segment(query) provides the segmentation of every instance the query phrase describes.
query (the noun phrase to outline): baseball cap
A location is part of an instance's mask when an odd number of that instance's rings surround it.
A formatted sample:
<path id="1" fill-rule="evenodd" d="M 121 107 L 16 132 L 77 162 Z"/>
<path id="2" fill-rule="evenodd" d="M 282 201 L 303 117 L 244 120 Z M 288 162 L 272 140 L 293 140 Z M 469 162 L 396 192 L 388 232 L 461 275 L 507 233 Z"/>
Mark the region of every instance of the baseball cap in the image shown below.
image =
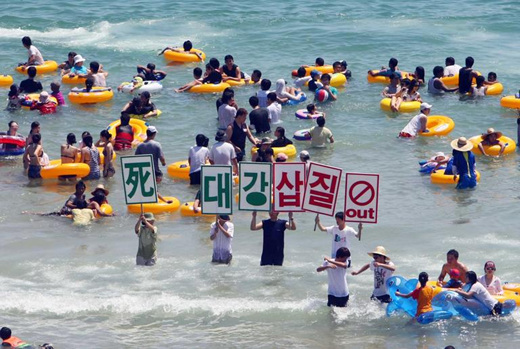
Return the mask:
<path id="1" fill-rule="evenodd" d="M 149 131 L 151 133 L 158 133 L 158 132 L 155 126 L 148 126 L 147 131 Z"/>

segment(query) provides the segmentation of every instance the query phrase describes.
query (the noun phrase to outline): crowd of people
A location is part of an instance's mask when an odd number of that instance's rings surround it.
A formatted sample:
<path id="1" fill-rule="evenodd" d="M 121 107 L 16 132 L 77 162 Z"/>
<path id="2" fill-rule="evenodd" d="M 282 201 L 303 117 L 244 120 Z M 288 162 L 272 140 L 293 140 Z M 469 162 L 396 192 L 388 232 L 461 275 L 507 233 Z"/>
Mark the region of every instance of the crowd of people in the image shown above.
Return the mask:
<path id="1" fill-rule="evenodd" d="M 236 65 L 233 56 L 227 55 L 222 66 L 217 58 L 211 58 L 203 71 L 198 67 L 193 69 L 194 80 L 176 89 L 180 93 L 202 84 L 244 80 L 260 89 L 248 99 L 251 111 L 237 105 L 233 88 L 226 88 L 216 102 L 218 123 L 213 145 L 209 147 L 209 137 L 199 133 L 195 138 L 195 145 L 189 149 L 188 156 L 190 185 L 201 185 L 201 166 L 207 164 L 232 166 L 234 174 L 238 174 L 238 163 L 247 159 L 247 141 L 257 150 L 250 160 L 258 162 L 286 162 L 289 157 L 277 148 L 286 148 L 294 143 L 286 137 L 286 129 L 280 125 L 283 104 L 302 101 L 305 94 L 301 89 L 306 85 L 315 95 L 315 101 L 306 106 L 307 117 L 316 120 L 316 124 L 305 133 L 312 147 L 324 147 L 335 140 L 331 130 L 326 127 L 326 115 L 315 107 L 318 103 L 338 100 L 338 90 L 330 85 L 332 76 L 311 68 L 324 66 L 323 59 L 317 58 L 314 66 L 300 66 L 292 87 L 283 79 L 277 79 L 275 89 L 271 91 L 272 81 L 262 77 L 262 72 L 256 69 L 249 76 Z M 60 149 L 61 163 L 84 163 L 89 165 L 90 173 L 77 183 L 74 191 L 60 210 L 49 214 L 71 216 L 79 223 L 89 222 L 97 216 L 112 216 L 102 211 L 102 205 L 107 204 L 109 192 L 101 183 L 95 188 L 89 201 L 85 199 L 86 181 L 112 177 L 117 172 L 112 158 L 115 151 L 130 151 L 135 145 L 135 132 L 130 123 L 132 116 L 150 118 L 158 115 L 158 109 L 151 100 L 151 94 L 145 91 L 125 104 L 121 111 L 120 123 L 115 129 L 115 136 L 106 130 L 101 130 L 97 142 L 89 131 L 83 132 L 79 144 L 74 133 L 69 133 Z M 457 66 L 453 57 L 447 57 L 446 67 L 436 66 L 433 70 L 433 77 L 426 82 L 424 67 L 418 67 L 406 77 L 399 71 L 397 58 L 390 59 L 388 68 L 367 72 L 371 76 L 387 76 L 390 82 L 381 93 L 384 98 L 390 98 L 391 111 L 397 112 L 403 102 L 416 101 L 420 103 L 420 113 L 412 118 L 399 134 L 400 138 L 413 138 L 421 133 L 428 132 L 427 121 L 433 106 L 423 100 L 419 90 L 423 85 L 431 95 L 455 92 L 481 97 L 485 95 L 487 87 L 498 82 L 496 74 L 490 71 L 486 80 L 472 69 L 474 59 L 467 57 L 465 67 Z M 349 298 L 347 271 L 351 266 L 351 239 L 361 239 L 363 225 L 359 223 L 357 231 L 347 226 L 343 211 L 335 215 L 336 225 L 324 227 L 317 215 L 315 226 L 333 237 L 331 254 L 316 271 L 328 271 L 328 306 L 343 307 L 347 305 Z M 36 80 L 36 66 L 44 64 L 43 56 L 28 37 L 23 37 L 22 42 L 28 51 L 28 61 L 20 64 L 29 76 L 18 85 L 13 84 L 9 90 L 7 110 L 14 111 L 25 106 L 45 114 L 54 113 L 57 107 L 65 103 L 58 81 L 50 84 L 51 93 L 44 91 L 41 83 Z M 478 299 L 488 306 L 491 314 L 500 314 L 500 303 L 489 296 L 502 292 L 500 281 L 494 274 L 495 264 L 489 260 L 484 266 L 485 274 L 479 278 L 458 261 L 458 251 L 450 250 L 438 280 L 439 284 L 454 289 L 463 296 Z M 250 230 L 263 230 L 263 246 L 260 264 L 282 266 L 284 258 L 284 236 L 286 230 L 297 230 L 293 214 L 289 213 L 288 220 L 280 219 L 278 212 L 271 211 L 268 218 L 257 223 L 257 212 L 252 213 Z M 442 166 L 446 166 L 445 173 L 459 178 L 457 189 L 476 187 L 475 158 L 472 152 L 473 144 L 464 137 L 452 140 L 453 156 L 445 156 L 441 151 L 428 161 L 435 171 Z M 19 125 L 14 120 L 9 123 L 6 135 L 25 139 L 24 166 L 30 179 L 41 179 L 41 169 L 50 163 L 43 146 L 40 125 L 37 121 L 32 123 L 30 133 L 26 138 L 18 132 Z M 386 280 L 397 270 L 383 246 L 378 246 L 367 254 L 374 259 L 350 274 L 355 276 L 369 269 L 374 272 L 374 288 L 370 299 L 387 304 L 392 300 L 386 288 Z M 158 228 L 153 213 L 142 213 L 136 222 L 135 231 L 139 242 L 135 264 L 149 266 L 156 265 Z M 108 74 L 98 62 L 92 61 L 88 68 L 84 66 L 85 58 L 75 52 L 69 52 L 67 60 L 60 64 L 61 75 L 85 79 L 85 92 L 95 87 L 105 87 Z M 212 263 L 230 264 L 233 256 L 232 245 L 234 225 L 230 216 L 218 214 L 208 230 L 213 246 Z M 147 126 L 145 140 L 136 147 L 135 154 L 149 154 L 153 157 L 156 182 L 161 183 L 163 176 L 160 165 L 165 166 L 166 160 L 160 143 L 155 139 L 159 132 L 155 126 Z M 421 272 L 417 289 L 411 293 L 398 295 L 402 297 L 413 297 L 418 300 L 417 316 L 431 310 L 432 292 L 427 284 L 428 275 Z M 133 78 L 131 91 L 140 88 L 144 81 L 160 81 L 168 75 L 150 63 L 145 66 L 137 65 L 137 73 Z M 484 146 L 500 145 L 501 156 L 505 146 L 499 139 L 503 134 L 489 127 L 478 147 L 482 153 L 487 156 Z M 344 74 L 346 78 L 352 77 L 345 60 L 332 63 L 334 74 Z M 449 88 L 442 82 L 441 77 L 459 75 L 459 87 Z M 192 52 L 192 43 L 186 40 L 182 48 L 165 48 L 161 54 L 167 51 Z M 309 152 L 304 150 L 299 153 L 300 160 L 308 165 L 310 160 Z M 60 180 L 77 180 L 76 176 L 61 176 Z M 3 150 L 15 149 L 16 145 L 4 144 Z M 445 283 L 443 278 L 450 274 L 451 280 Z M 37 99 L 27 97 L 39 92 Z M 159 200 L 166 201 L 159 193 Z M 192 53 L 202 60 L 200 54 Z M 471 85 L 475 77 L 476 85 Z"/>

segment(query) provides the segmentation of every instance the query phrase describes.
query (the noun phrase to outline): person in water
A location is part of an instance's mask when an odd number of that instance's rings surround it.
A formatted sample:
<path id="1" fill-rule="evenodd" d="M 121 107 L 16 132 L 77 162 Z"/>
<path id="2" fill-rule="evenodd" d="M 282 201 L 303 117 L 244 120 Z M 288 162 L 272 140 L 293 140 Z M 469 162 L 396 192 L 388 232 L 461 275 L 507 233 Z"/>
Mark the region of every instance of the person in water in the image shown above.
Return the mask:
<path id="1" fill-rule="evenodd" d="M 486 156 L 490 156 L 490 155 L 486 153 L 484 146 L 493 146 L 497 145 L 500 146 L 500 150 L 498 156 L 497 154 L 497 158 L 501 156 L 503 153 L 505 149 L 506 145 L 505 143 L 499 140 L 502 135 L 502 133 L 494 130 L 494 128 L 488 128 L 486 133 L 482 134 L 481 139 L 482 137 L 482 141 L 479 143 L 478 147 L 482 154 Z"/>
<path id="2" fill-rule="evenodd" d="M 433 288 L 427 284 L 429 276 L 426 272 L 421 272 L 418 278 L 419 282 L 419 286 L 413 291 L 409 293 L 405 294 L 398 291 L 395 292 L 396 296 L 407 298 L 411 297 L 417 301 L 417 309 L 415 317 L 417 318 L 422 314 L 433 311 L 432 304 L 432 300 L 434 296 Z"/>
<path id="3" fill-rule="evenodd" d="M 102 153 L 104 157 L 103 168 L 103 177 L 108 178 L 113 177 L 115 173 L 115 168 L 113 162 L 113 155 L 114 149 L 111 140 L 112 135 L 106 130 L 102 130 L 100 133 L 100 142 L 103 147 Z"/>
<path id="4" fill-rule="evenodd" d="M 103 70 L 101 65 L 96 61 L 94 61 L 89 64 L 90 68 L 88 74 L 88 76 L 93 78 L 94 82 L 93 86 L 96 87 L 106 87 L 106 77 L 108 76 L 108 72 Z"/>
<path id="5" fill-rule="evenodd" d="M 373 258 L 373 261 L 365 265 L 358 270 L 351 273 L 353 276 L 358 275 L 370 268 L 374 273 L 374 289 L 370 298 L 372 300 L 378 301 L 382 303 L 389 303 L 392 301 L 386 286 L 386 280 L 392 276 L 396 268 L 386 253 L 386 249 L 382 246 L 377 246 L 373 252 L 368 252 L 368 255 Z"/>
<path id="6" fill-rule="evenodd" d="M 479 301 L 489 310 L 489 314 L 495 316 L 499 316 L 502 312 L 502 304 L 497 299 L 493 298 L 484 285 L 478 282 L 476 273 L 473 271 L 468 271 L 466 274 L 466 280 L 465 288 L 467 291 L 460 289 L 454 291 L 458 293 L 464 297 L 469 299 L 473 298 Z"/>
<path id="7" fill-rule="evenodd" d="M 27 62 L 18 65 L 23 67 L 22 69 L 26 68 L 30 66 L 35 66 L 42 65 L 44 64 L 44 60 L 42 55 L 38 48 L 35 47 L 32 43 L 32 41 L 30 37 L 26 36 L 22 38 L 22 43 L 24 47 L 28 50 L 28 58 Z"/>
<path id="8" fill-rule="evenodd" d="M 32 135 L 32 143 L 26 147 L 24 155 L 24 159 L 28 166 L 28 175 L 29 179 L 36 179 L 41 178 L 41 173 L 40 175 L 41 167 L 41 162 L 43 155 L 43 148 L 41 144 L 41 136 L 38 132 Z"/>
<path id="9" fill-rule="evenodd" d="M 193 74 L 194 80 L 174 90 L 175 92 L 179 93 L 184 92 L 189 90 L 194 86 L 202 84 L 202 69 L 198 67 L 197 67 L 193 69 Z"/>
<path id="10" fill-rule="evenodd" d="M 472 81 L 478 77 L 478 73 L 472 69 L 474 63 L 474 59 L 470 56 L 465 59 L 465 66 L 459 70 L 459 94 L 465 94 L 472 91 Z"/>
<path id="11" fill-rule="evenodd" d="M 83 209 L 87 207 L 86 196 L 85 198 L 86 184 L 81 180 L 76 183 L 75 188 L 75 193 L 71 194 L 58 214 L 63 215 L 67 215 L 72 214 L 72 209 Z"/>
<path id="12" fill-rule="evenodd" d="M 289 212 L 289 221 L 278 219 L 279 213 L 271 210 L 269 213 L 269 219 L 263 220 L 259 223 L 256 222 L 257 212 L 253 210 L 250 228 L 252 231 L 263 230 L 263 247 L 260 265 L 262 266 L 269 265 L 282 266 L 284 258 L 284 240 L 285 230 L 296 230 L 296 227 L 293 216 L 293 212 Z"/>
<path id="13" fill-rule="evenodd" d="M 280 126 L 278 127 L 277 127 L 274 133 L 274 134 L 277 138 L 272 142 L 271 147 L 275 148 L 278 147 L 285 147 L 289 145 L 293 144 L 293 142 L 285 137 L 285 128 L 284 128 Z"/>
<path id="14" fill-rule="evenodd" d="M 61 84 L 58 82 L 53 82 L 50 84 L 51 92 L 52 90 L 51 95 L 52 97 L 56 98 L 57 102 L 58 102 L 58 106 L 62 105 L 62 106 L 66 104 L 65 101 L 64 97 L 61 91 L 60 92 Z"/>
<path id="15" fill-rule="evenodd" d="M 22 81 L 21 80 L 20 86 L 18 92 L 20 94 L 29 94 L 37 92 L 43 90 L 43 86 L 42 86 L 41 82 L 35 80 L 35 77 L 37 73 L 37 69 L 35 67 L 31 66 L 27 69 L 27 72 L 28 78 Z"/>
<path id="16" fill-rule="evenodd" d="M 236 64 L 234 64 L 234 59 L 232 55 L 226 55 L 224 59 L 225 60 L 225 64 L 221 67 L 223 79 L 224 83 L 225 82 L 229 80 L 240 82 L 239 81 L 244 78 L 244 75 Z"/>
<path id="17" fill-rule="evenodd" d="M 35 348 L 33 346 L 28 344 L 19 338 L 14 336 L 12 336 L 12 332 L 10 328 L 6 327 L 2 327 L 0 330 L 0 338 L 2 339 L 2 343 L 1 346 L 16 349 L 31 349 Z"/>
<path id="18" fill-rule="evenodd" d="M 76 52 L 72 51 L 71 50 L 68 54 L 67 58 L 68 59 L 59 65 L 58 66 L 59 69 L 61 69 L 60 75 L 66 75 L 66 72 L 70 71 L 74 65 L 74 58 L 77 54 Z"/>
<path id="19" fill-rule="evenodd" d="M 412 138 L 416 137 L 420 133 L 425 133 L 430 131 L 427 128 L 427 119 L 430 114 L 432 106 L 426 102 L 422 102 L 420 108 L 420 113 L 412 118 L 399 134 L 398 137 L 403 138 Z"/>
<path id="20" fill-rule="evenodd" d="M 433 76 L 428 82 L 428 93 L 432 94 L 436 94 L 438 95 L 443 94 L 446 92 L 456 92 L 458 89 L 458 87 L 450 88 L 447 87 L 441 79 L 444 75 L 444 68 L 441 66 L 436 66 L 433 70 Z"/>
<path id="21" fill-rule="evenodd" d="M 57 104 L 52 100 L 51 100 L 49 95 L 47 91 L 42 91 L 39 96 L 39 97 L 38 101 L 33 101 L 32 105 L 30 106 L 30 110 L 38 110 L 42 115 L 55 113 L 56 111 Z"/>
<path id="22" fill-rule="evenodd" d="M 463 189 L 474 188 L 477 184 L 475 165 L 476 163 L 475 156 L 471 150 L 474 148 L 473 143 L 469 142 L 465 137 L 460 137 L 460 138 L 453 140 L 450 145 L 454 149 L 453 154 L 453 165 L 452 165 L 454 180 L 456 180 L 458 175 L 457 189 Z"/>
<path id="23" fill-rule="evenodd" d="M 389 77 L 393 74 L 395 74 L 399 76 L 399 78 L 402 78 L 402 74 L 399 70 L 398 65 L 398 60 L 395 58 L 391 58 L 388 64 L 389 68 L 387 69 L 383 67 L 382 68 L 382 69 L 377 72 L 370 70 L 368 72 L 369 75 L 374 77 L 379 76 Z"/>
<path id="24" fill-rule="evenodd" d="M 363 224 L 361 223 L 358 224 L 358 233 L 354 229 L 346 225 L 345 219 L 344 212 L 336 212 L 335 217 L 336 225 L 325 227 L 322 224 L 320 220 L 319 215 L 316 215 L 315 222 L 320 231 L 325 232 L 332 237 L 332 244 L 331 255 L 334 259 L 336 250 L 341 247 L 347 247 L 350 251 L 351 247 L 351 239 L 356 238 L 360 241 L 362 232 Z M 348 268 L 351 265 L 350 256 L 348 259 Z"/>
<path id="25" fill-rule="evenodd" d="M 240 108 L 236 111 L 236 115 L 233 122 L 227 127 L 226 132 L 227 141 L 234 147 L 237 161 L 239 162 L 245 159 L 246 150 L 245 152 L 246 143 L 246 137 L 255 146 L 259 140 L 252 135 L 250 130 L 246 122 L 247 117 L 248 113 L 246 109 Z"/>
<path id="26" fill-rule="evenodd" d="M 232 259 L 232 247 L 231 245 L 234 233 L 234 224 L 230 221 L 230 217 L 227 215 L 217 215 L 215 221 L 211 224 L 210 229 L 210 238 L 213 242 L 213 248 L 212 263 L 225 264 L 230 264 Z"/>
<path id="27" fill-rule="evenodd" d="M 446 288 L 459 288 L 463 285 L 461 280 L 460 279 L 460 272 L 458 269 L 454 268 L 449 271 L 450 280 L 441 287 Z"/>
<path id="28" fill-rule="evenodd" d="M 189 40 L 188 40 L 183 43 L 183 47 L 182 48 L 178 47 L 167 47 L 161 51 L 158 55 L 162 55 L 165 51 L 169 50 L 181 53 L 192 54 L 196 56 L 203 62 L 204 60 L 201 53 L 194 51 L 192 51 L 193 46 L 191 41 Z"/>
<path id="29" fill-rule="evenodd" d="M 79 160 L 80 149 L 74 146 L 76 143 L 76 137 L 74 133 L 69 133 L 66 139 L 66 143 L 61 145 L 60 149 L 61 161 L 62 164 L 75 163 Z M 76 176 L 62 176 L 61 179 L 70 178 L 76 178 Z"/>
<path id="30" fill-rule="evenodd" d="M 101 164 L 99 150 L 93 144 L 93 136 L 89 135 L 85 137 L 84 136 L 83 141 L 84 147 L 81 148 L 81 162 L 86 164 L 90 166 L 90 171 L 88 175 L 82 179 L 84 180 L 96 180 L 100 179 L 101 174 L 100 169 L 100 162 Z"/>
<path id="31" fill-rule="evenodd" d="M 336 258 L 325 257 L 323 265 L 317 268 L 317 272 L 327 271 L 328 277 L 328 299 L 327 306 L 342 307 L 346 307 L 349 299 L 349 292 L 347 280 L 347 273 L 346 271 L 348 266 L 347 261 L 351 254 L 348 248 L 344 247 L 340 247 L 335 253 Z"/>
<path id="32" fill-rule="evenodd" d="M 122 112 L 120 119 L 120 125 L 116 127 L 115 134 L 116 132 L 114 147 L 115 150 L 128 150 L 132 148 L 132 144 L 134 139 L 134 132 L 132 127 L 129 123 L 131 119 L 129 114 Z"/>
<path id="33" fill-rule="evenodd" d="M 492 295 L 503 295 L 504 291 L 501 284 L 501 280 L 496 276 L 494 274 L 496 270 L 496 264 L 492 261 L 487 261 L 484 266 L 484 275 L 478 278 L 478 280 L 488 291 Z"/>
<path id="34" fill-rule="evenodd" d="M 445 60 L 445 67 L 443 71 L 443 76 L 445 77 L 449 77 L 458 75 L 460 70 L 462 67 L 459 65 L 455 63 L 455 59 L 452 57 L 447 57 Z"/>
<path id="35" fill-rule="evenodd" d="M 152 63 L 148 63 L 146 67 L 141 65 L 137 65 L 137 72 L 138 74 L 142 74 L 144 76 L 144 80 L 149 81 L 159 81 L 164 79 L 167 75 L 167 73 L 161 70 L 156 70 L 156 65 Z"/>
<path id="36" fill-rule="evenodd" d="M 442 267 L 441 272 L 438 278 L 439 284 L 444 284 L 444 279 L 447 274 L 453 269 L 457 269 L 462 274 L 461 279 L 464 283 L 465 279 L 465 275 L 468 270 L 466 266 L 458 261 L 459 255 L 458 250 L 452 249 L 447 252 L 447 261 Z"/>
<path id="37" fill-rule="evenodd" d="M 136 264 L 144 266 L 152 266 L 156 264 L 157 258 L 157 249 L 156 245 L 157 241 L 158 228 L 154 225 L 155 219 L 153 213 L 145 213 L 141 214 L 135 226 L 134 230 L 139 239 L 138 251 L 136 257 Z"/>

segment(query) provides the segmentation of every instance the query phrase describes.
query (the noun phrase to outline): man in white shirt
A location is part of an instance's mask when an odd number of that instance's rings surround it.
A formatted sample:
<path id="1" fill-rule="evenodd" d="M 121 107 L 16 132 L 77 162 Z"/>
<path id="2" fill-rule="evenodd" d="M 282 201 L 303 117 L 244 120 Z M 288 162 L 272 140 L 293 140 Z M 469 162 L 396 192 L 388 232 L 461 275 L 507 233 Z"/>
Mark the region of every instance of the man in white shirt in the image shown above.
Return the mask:
<path id="1" fill-rule="evenodd" d="M 444 76 L 454 76 L 459 74 L 459 70 L 463 67 L 459 66 L 461 65 L 455 64 L 455 59 L 452 57 L 447 57 L 445 61 L 445 64 L 446 66 L 444 70 Z"/>
<path id="2" fill-rule="evenodd" d="M 212 263 L 226 264 L 230 264 L 232 257 L 232 247 L 231 245 L 234 233 L 234 224 L 230 222 L 230 217 L 227 215 L 219 215 L 216 219 L 211 225 L 210 232 L 210 238 L 213 242 L 213 250 Z"/>
<path id="3" fill-rule="evenodd" d="M 233 165 L 233 172 L 238 175 L 238 167 L 235 150 L 232 144 L 226 142 L 226 133 L 220 129 L 216 134 L 215 139 L 216 142 L 212 147 L 209 153 L 209 160 L 212 165 Z"/>
<path id="4" fill-rule="evenodd" d="M 22 38 L 23 47 L 24 46 L 28 51 L 28 59 L 27 63 L 23 64 L 26 66 L 36 65 L 40 65 L 44 64 L 44 60 L 41 53 L 40 52 L 34 45 L 33 47 L 30 37 L 26 36 Z"/>
<path id="5" fill-rule="evenodd" d="M 276 124 L 280 123 L 282 107 L 281 106 L 277 101 L 277 97 L 275 92 L 270 92 L 267 96 L 267 107 L 269 114 L 269 120 L 270 124 Z"/>

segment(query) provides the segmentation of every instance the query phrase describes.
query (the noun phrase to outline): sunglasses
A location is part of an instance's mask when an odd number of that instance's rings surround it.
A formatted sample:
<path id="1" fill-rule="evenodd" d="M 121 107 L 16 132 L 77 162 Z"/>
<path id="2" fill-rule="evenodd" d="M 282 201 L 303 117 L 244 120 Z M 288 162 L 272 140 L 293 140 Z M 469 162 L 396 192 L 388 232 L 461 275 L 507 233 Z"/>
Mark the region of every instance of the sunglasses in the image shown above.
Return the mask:
<path id="1" fill-rule="evenodd" d="M 492 267 L 487 267 L 486 270 L 491 270 L 495 271 L 497 269 Z"/>
<path id="2" fill-rule="evenodd" d="M 376 259 L 379 257 L 382 257 L 382 255 L 377 254 L 373 254 L 373 258 Z"/>

